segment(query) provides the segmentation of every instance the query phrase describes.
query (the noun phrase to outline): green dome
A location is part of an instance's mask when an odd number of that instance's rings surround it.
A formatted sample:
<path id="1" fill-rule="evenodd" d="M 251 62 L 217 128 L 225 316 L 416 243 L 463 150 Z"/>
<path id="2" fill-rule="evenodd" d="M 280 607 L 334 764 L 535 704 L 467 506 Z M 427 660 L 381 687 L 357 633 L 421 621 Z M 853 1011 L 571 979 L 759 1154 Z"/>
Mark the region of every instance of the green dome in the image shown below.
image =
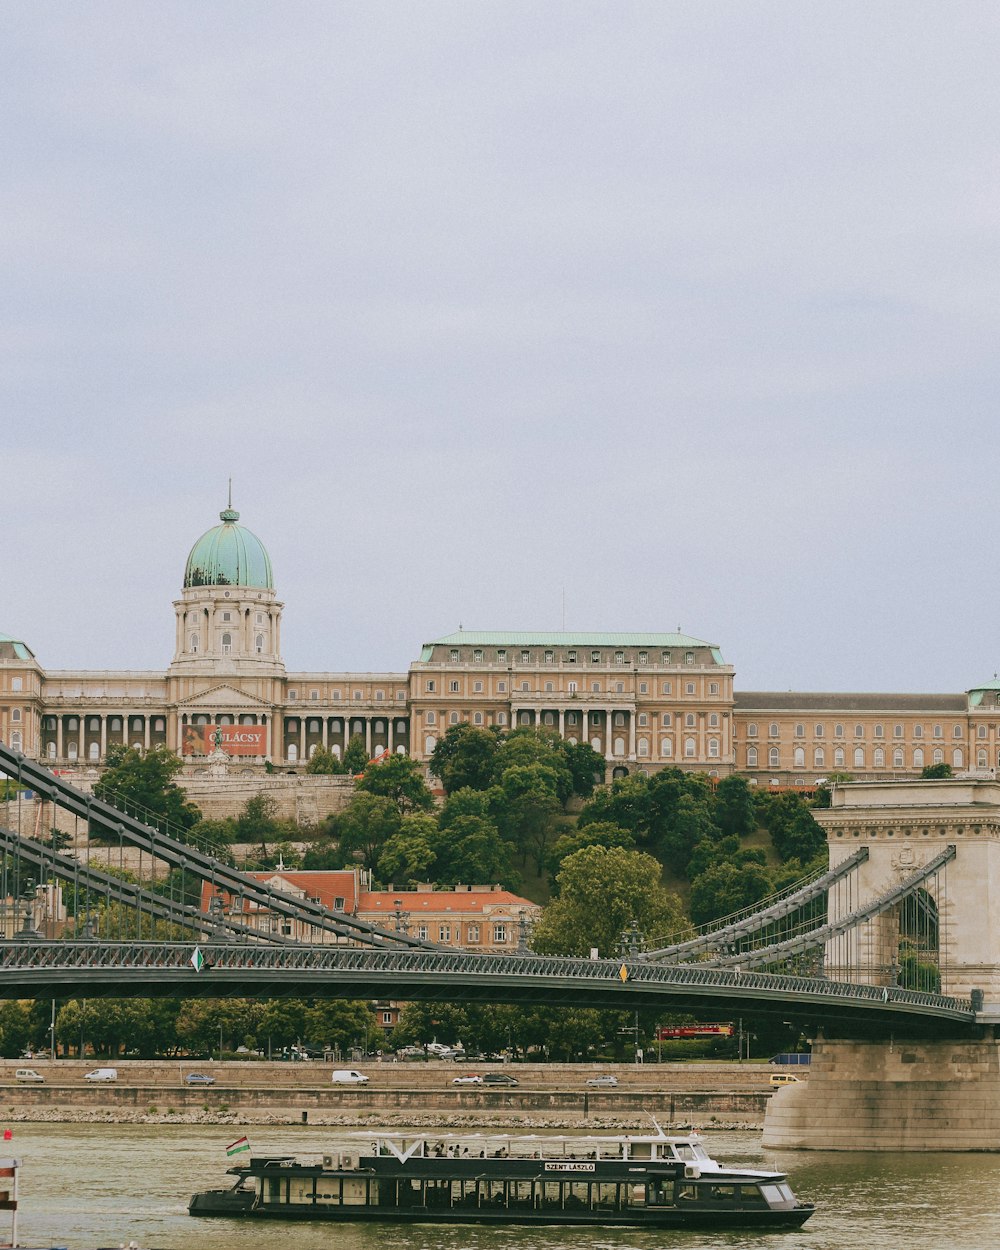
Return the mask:
<path id="1" fill-rule="evenodd" d="M 209 530 L 194 544 L 187 561 L 183 587 L 227 585 L 274 590 L 270 559 L 260 540 L 250 531 L 238 525 L 239 514 L 230 507 L 220 513 L 222 524 Z"/>

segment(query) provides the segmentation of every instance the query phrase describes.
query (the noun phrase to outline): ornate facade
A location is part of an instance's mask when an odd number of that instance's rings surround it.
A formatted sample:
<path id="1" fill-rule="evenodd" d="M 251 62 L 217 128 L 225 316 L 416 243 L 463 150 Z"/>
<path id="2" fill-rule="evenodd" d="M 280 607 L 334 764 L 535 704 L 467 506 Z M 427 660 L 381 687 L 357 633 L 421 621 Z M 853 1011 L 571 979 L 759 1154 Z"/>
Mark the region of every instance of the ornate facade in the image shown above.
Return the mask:
<path id="1" fill-rule="evenodd" d="M 0 634 L 0 739 L 58 768 L 99 767 L 109 745 L 169 746 L 197 773 L 217 746 L 248 773 L 269 766 L 297 772 L 319 746 L 341 755 L 353 734 L 362 735 L 370 756 L 398 750 L 426 762 L 438 739 L 453 724 L 548 727 L 573 741 L 587 741 L 605 758 L 608 776 L 675 766 L 721 776 L 736 770 L 763 784 L 808 786 L 832 772 L 848 772 L 861 779 L 917 776 L 925 765 L 940 762 L 981 773 L 1000 768 L 1000 682 L 993 681 L 959 694 L 826 694 L 734 691 L 734 672 L 715 645 L 680 633 L 457 632 L 427 643 L 405 673 L 289 672 L 281 654 L 282 605 L 275 592 L 270 559 L 263 545 L 230 506 L 192 548 L 175 608 L 175 653 L 166 671 L 65 671 L 44 669 L 26 643 Z"/>

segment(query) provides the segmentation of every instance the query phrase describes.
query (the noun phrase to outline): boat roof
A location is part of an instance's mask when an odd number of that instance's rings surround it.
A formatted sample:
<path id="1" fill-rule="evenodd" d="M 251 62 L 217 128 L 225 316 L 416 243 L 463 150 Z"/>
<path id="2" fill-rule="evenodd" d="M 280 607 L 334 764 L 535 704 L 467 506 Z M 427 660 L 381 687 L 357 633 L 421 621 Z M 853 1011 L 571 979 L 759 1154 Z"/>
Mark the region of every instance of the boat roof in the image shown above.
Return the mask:
<path id="1" fill-rule="evenodd" d="M 422 1129 L 410 1131 L 384 1131 L 373 1129 L 366 1132 L 357 1130 L 347 1136 L 370 1141 L 374 1139 L 399 1141 L 430 1140 L 434 1142 L 488 1140 L 517 1141 L 537 1141 L 549 1143 L 642 1143 L 659 1144 L 668 1143 L 705 1145 L 701 1135 L 693 1130 L 684 1134 L 668 1135 L 661 1130 L 654 1134 L 606 1134 L 584 1133 L 561 1134 L 547 1133 L 523 1133 L 508 1131 L 494 1131 L 452 1132 Z"/>

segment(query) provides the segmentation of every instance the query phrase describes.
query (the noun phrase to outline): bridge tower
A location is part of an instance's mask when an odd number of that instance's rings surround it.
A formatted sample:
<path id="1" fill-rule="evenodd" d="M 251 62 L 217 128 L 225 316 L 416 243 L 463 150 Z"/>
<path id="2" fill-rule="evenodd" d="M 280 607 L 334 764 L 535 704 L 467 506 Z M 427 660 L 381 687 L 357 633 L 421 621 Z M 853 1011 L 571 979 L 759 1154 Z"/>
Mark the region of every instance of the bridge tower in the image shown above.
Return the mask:
<path id="1" fill-rule="evenodd" d="M 870 852 L 850 893 L 830 891 L 828 920 L 834 922 L 877 901 L 920 871 L 940 863 L 908 900 L 888 908 L 827 946 L 824 972 L 831 978 L 933 990 L 956 997 L 972 998 L 977 1007 L 978 1037 L 913 1036 L 911 1023 L 882 1038 L 817 1036 L 808 1081 L 779 1090 L 768 1107 L 763 1142 L 773 1148 L 868 1150 L 1000 1150 L 1000 973 L 1000 782 L 971 779 L 850 784 L 835 788 L 830 809 L 813 813 L 827 834 L 832 867 L 864 845 Z"/>

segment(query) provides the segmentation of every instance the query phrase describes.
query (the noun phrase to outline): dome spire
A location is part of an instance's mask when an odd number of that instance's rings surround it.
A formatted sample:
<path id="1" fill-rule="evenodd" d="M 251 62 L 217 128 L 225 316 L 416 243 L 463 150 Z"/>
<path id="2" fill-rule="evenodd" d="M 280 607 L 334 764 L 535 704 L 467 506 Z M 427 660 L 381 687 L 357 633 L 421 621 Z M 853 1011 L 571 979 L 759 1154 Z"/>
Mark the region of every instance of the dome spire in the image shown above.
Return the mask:
<path id="1" fill-rule="evenodd" d="M 239 513 L 233 510 L 232 503 L 232 477 L 228 478 L 228 499 L 227 508 L 220 513 L 220 519 L 226 523 L 234 523 L 239 520 Z"/>

